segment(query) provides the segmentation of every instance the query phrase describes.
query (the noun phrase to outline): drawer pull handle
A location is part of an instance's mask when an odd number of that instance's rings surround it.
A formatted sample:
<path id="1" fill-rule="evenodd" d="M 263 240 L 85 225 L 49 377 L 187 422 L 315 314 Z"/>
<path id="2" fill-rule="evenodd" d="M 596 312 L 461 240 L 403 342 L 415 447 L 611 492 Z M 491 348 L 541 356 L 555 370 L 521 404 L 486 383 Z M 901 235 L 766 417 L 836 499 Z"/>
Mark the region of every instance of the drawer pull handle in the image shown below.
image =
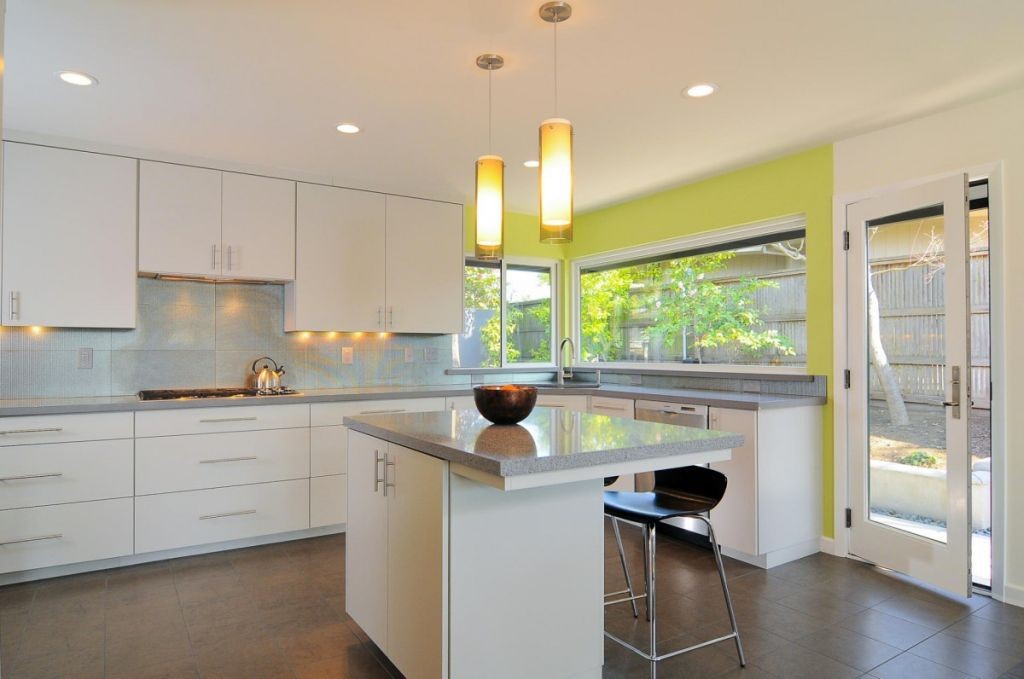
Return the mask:
<path id="1" fill-rule="evenodd" d="M 198 464 L 210 464 L 225 463 L 247 461 L 257 460 L 258 456 L 245 456 L 241 457 L 223 458 L 204 460 L 200 460 Z"/>
<path id="2" fill-rule="evenodd" d="M 626 409 L 617 407 L 598 404 L 593 404 L 591 407 L 596 410 L 604 410 L 618 412 L 625 412 Z"/>
<path id="3" fill-rule="evenodd" d="M 205 520 L 222 518 L 255 514 L 257 510 L 253 509 L 243 510 L 239 511 L 215 514 L 205 515 L 200 516 L 198 520 Z"/>
<path id="4" fill-rule="evenodd" d="M 200 419 L 199 423 L 220 423 L 233 422 L 256 421 L 257 417 L 253 416 L 251 417 L 234 417 L 214 418 Z"/>
<path id="5" fill-rule="evenodd" d="M 46 535 L 0 542 L 0 547 L 5 546 L 40 541 L 58 539 L 62 538 L 63 534 L 53 534 L 51 535 Z"/>
<path id="6" fill-rule="evenodd" d="M 24 429 L 6 430 L 0 431 L 0 435 L 23 434 L 44 433 L 63 432 L 63 427 L 55 427 L 53 428 L 44 428 Z"/>
<path id="7" fill-rule="evenodd" d="M 47 473 L 23 475 L 16 476 L 0 477 L 0 482 L 37 479 L 62 477 L 64 473 L 58 472 L 51 473 Z"/>
<path id="8" fill-rule="evenodd" d="M 406 412 L 406 409 L 381 409 L 379 410 L 368 410 L 359 412 L 361 415 L 378 414 L 382 414 L 397 413 Z"/>

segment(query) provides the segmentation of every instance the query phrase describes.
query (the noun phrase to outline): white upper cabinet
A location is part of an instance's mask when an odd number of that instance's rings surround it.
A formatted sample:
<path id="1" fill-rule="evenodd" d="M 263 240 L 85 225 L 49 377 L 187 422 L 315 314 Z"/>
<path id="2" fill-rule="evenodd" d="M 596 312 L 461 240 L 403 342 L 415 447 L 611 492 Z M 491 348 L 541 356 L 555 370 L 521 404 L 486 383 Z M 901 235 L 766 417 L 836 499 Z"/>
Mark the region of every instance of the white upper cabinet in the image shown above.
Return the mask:
<path id="1" fill-rule="evenodd" d="M 221 273 L 221 195 L 222 173 L 216 170 L 149 161 L 140 161 L 139 213 L 139 270 L 148 273 L 215 276 Z"/>
<path id="2" fill-rule="evenodd" d="M 148 273 L 276 281 L 291 281 L 295 276 L 295 185 L 293 181 L 157 162 L 141 161 L 139 197 L 139 271 Z"/>
<path id="3" fill-rule="evenodd" d="M 127 158 L 16 143 L 4 143 L 2 266 L 2 321 L 4 325 L 98 328 L 131 328 L 135 326 L 136 296 L 137 160 Z"/>
<path id="4" fill-rule="evenodd" d="M 462 207 L 458 205 L 389 195 L 387 199 L 386 256 L 386 329 L 391 332 L 453 334 L 463 330 L 463 236 Z"/>
<path id="5" fill-rule="evenodd" d="M 295 182 L 287 180 L 227 172 L 223 172 L 222 192 L 222 233 L 223 255 L 222 272 L 224 276 L 252 279 L 290 281 L 295 278 Z"/>
<path id="6" fill-rule="evenodd" d="M 295 282 L 287 286 L 285 329 L 317 331 L 344 330 L 383 330 L 385 295 L 385 196 L 381 194 L 299 182 L 297 189 L 296 262 Z"/>

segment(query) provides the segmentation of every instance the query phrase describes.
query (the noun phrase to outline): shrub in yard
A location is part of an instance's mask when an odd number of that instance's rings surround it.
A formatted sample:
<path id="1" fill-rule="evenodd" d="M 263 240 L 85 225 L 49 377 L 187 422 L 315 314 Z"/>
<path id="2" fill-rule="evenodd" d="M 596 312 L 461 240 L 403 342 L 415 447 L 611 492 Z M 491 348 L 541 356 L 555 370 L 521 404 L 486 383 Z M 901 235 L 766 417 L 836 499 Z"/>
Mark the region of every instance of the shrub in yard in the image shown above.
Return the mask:
<path id="1" fill-rule="evenodd" d="M 898 458 L 897 462 L 901 464 L 929 468 L 935 468 L 938 464 L 936 457 L 924 451 L 919 450 L 913 452 L 908 455 Z"/>

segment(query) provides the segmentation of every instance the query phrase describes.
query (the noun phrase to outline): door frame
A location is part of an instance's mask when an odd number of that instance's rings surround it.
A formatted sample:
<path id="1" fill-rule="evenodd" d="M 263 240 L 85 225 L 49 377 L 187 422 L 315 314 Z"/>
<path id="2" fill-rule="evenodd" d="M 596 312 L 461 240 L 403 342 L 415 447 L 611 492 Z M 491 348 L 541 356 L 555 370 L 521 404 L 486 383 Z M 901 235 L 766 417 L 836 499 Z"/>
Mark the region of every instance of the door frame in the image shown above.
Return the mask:
<path id="1" fill-rule="evenodd" d="M 832 540 L 823 539 L 823 551 L 842 557 L 857 558 L 849 553 L 849 531 L 844 518 L 849 503 L 848 435 L 849 394 L 843 386 L 843 375 L 849 364 L 849 330 L 847 322 L 848 290 L 847 253 L 842 246 L 848 207 L 852 203 L 917 186 L 954 175 L 967 174 L 969 180 L 988 179 L 989 198 L 991 363 L 992 471 L 992 597 L 1002 602 L 1004 597 L 1005 495 L 1006 465 L 1005 449 L 1006 391 L 1004 364 L 1006 342 L 1005 331 L 1004 269 L 1005 263 L 1002 161 L 909 180 L 891 185 L 833 196 L 833 381 L 830 389 L 833 403 L 834 527 Z"/>

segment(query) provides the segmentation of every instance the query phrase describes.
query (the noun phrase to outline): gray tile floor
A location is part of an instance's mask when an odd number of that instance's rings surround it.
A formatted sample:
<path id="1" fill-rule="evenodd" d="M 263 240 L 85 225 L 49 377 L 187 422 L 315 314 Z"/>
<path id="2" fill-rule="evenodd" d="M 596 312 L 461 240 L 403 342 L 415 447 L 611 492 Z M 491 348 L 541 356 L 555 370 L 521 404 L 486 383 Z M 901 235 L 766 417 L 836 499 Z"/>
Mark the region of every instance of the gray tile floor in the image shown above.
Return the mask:
<path id="1" fill-rule="evenodd" d="M 4 679 L 31 677 L 295 677 L 386 678 L 397 675 L 344 612 L 344 536 L 335 536 L 183 559 L 0 588 L 0 663 Z M 1024 611 L 982 598 L 961 602 L 860 563 L 818 555 L 765 572 L 731 560 L 726 564 L 750 664 L 740 671 L 732 645 L 723 644 L 662 662 L 658 677 L 904 678 L 987 677 L 1024 678 Z M 663 538 L 659 543 L 659 636 L 665 650 L 722 633 L 728 623 L 710 553 Z M 646 677 L 645 661 L 607 641 L 605 677 Z M 643 644 L 648 636 L 645 622 L 634 620 L 627 605 L 607 610 L 606 623 L 612 631 Z M 641 567 L 638 530 L 623 529 L 631 565 L 639 581 Z M 620 588 L 621 572 L 609 541 L 605 568 L 609 589 Z"/>

